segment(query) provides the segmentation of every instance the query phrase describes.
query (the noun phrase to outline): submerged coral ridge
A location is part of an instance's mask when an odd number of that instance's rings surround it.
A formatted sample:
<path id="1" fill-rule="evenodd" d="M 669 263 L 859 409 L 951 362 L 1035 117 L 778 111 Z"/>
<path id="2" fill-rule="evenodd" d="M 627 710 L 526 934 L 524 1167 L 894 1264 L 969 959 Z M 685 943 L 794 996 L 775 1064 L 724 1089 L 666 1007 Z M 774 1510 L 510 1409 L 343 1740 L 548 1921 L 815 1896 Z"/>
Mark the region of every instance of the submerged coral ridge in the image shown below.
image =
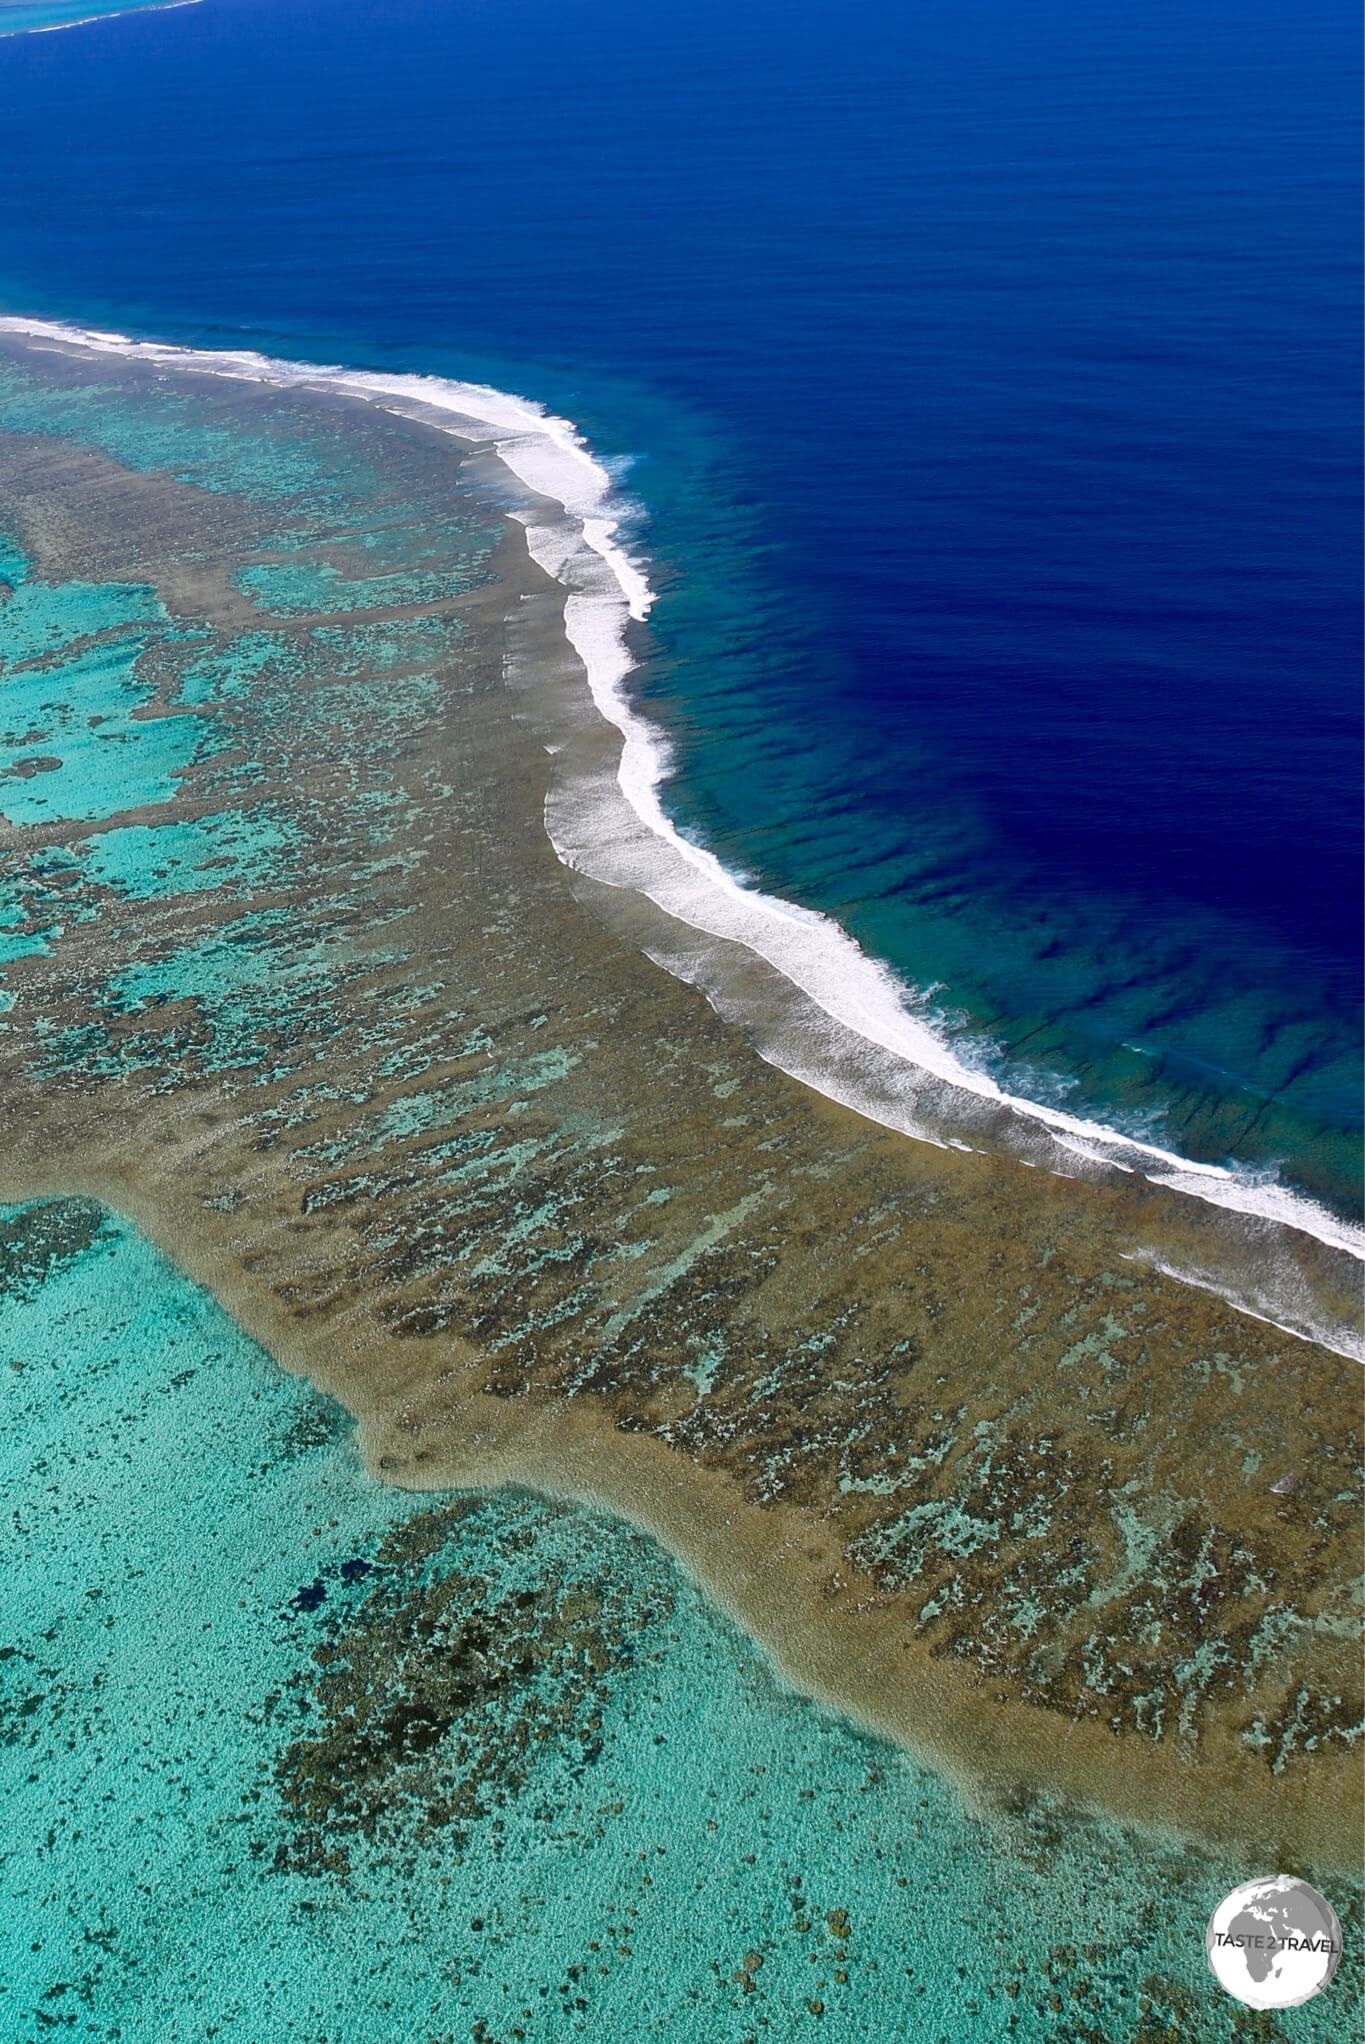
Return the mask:
<path id="1" fill-rule="evenodd" d="M 1341 1782 L 1360 1720 L 1349 1634 L 1357 1529 L 1352 1365 L 1124 1258 L 1109 1190 L 912 1144 L 821 1100 L 755 1057 L 737 1031 L 592 916 L 593 888 L 558 865 L 542 832 L 546 745 L 602 746 L 601 727 L 579 724 L 554 594 L 501 520 L 497 479 L 481 453 L 330 396 L 205 385 L 13 346 L 0 381 L 0 499 L 13 544 L 0 622 L 5 878 L 0 907 L 0 1098 L 11 1191 L 89 1189 L 129 1208 L 274 1349 L 347 1402 L 377 1468 L 421 1487 L 507 1478 L 610 1500 L 675 1543 L 802 1680 L 920 1748 L 981 1771 L 1000 1796 L 1056 1780 L 1089 1800 L 1236 1833 L 1254 1806 L 1266 1848 L 1338 1849 Z M 340 1812 L 316 1806 L 317 1746 L 348 1687 L 368 1765 L 416 1780 L 413 1736 L 351 1634 L 316 1681 L 320 1727 L 293 1735 L 300 1858 L 349 1853 Z M 505 1673 L 455 1617 L 425 1609 L 499 1724 Z M 431 1776 L 429 1810 L 483 1807 L 477 1754 Z M 503 687 L 509 633 L 536 646 L 543 691 Z M 379 1582 L 365 1624 L 390 1623 Z"/>

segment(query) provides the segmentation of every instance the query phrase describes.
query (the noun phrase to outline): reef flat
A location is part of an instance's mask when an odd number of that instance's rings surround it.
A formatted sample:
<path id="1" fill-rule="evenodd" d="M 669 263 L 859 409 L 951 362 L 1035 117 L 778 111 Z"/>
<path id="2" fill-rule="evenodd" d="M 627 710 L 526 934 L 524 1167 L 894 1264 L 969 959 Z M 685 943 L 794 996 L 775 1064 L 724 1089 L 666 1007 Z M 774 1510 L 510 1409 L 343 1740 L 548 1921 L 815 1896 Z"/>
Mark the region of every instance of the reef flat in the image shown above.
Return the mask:
<path id="1" fill-rule="evenodd" d="M 516 1484 L 606 1504 L 661 1538 L 806 1688 L 968 1780 L 987 1807 L 1057 1790 L 1118 1814 L 1254 1843 L 1258 1865 L 1350 1860 L 1355 1832 L 1358 1366 L 1116 1254 L 1113 1193 L 1004 1162 L 932 1149 L 871 1125 L 785 1076 L 629 938 L 633 907 L 559 865 L 542 825 L 553 745 L 611 748 L 613 733 L 584 721 L 556 588 L 530 564 L 493 454 L 334 395 L 254 389 L 16 343 L 0 354 L 0 521 L 7 532 L 0 631 L 1 1192 L 92 1194 L 127 1213 L 274 1355 L 346 1405 L 371 1468 L 402 1487 Z"/>
<path id="2" fill-rule="evenodd" d="M 56 2036 L 128 2044 L 395 2044 L 551 2044 L 559 2038 L 777 2040 L 1163 2044 L 1175 2037 L 1333 2044 L 1359 1965 L 1358 1923 L 1345 1897 L 1349 1957 L 1330 1993 L 1278 2024 L 1236 2008 L 1206 1974 L 1203 1924 L 1241 1864 L 1065 1812 L 1044 1798 L 983 1821 L 938 1774 L 793 1693 L 657 1545 L 617 1518 L 512 1492 L 431 1499 L 376 1482 L 359 1467 L 344 1413 L 273 1363 L 130 1225 L 87 1200 L 0 1207 L 0 1352 L 9 1367 L 0 1468 L 12 1511 L 0 1650 L 0 2033 L 12 2044 Z"/>

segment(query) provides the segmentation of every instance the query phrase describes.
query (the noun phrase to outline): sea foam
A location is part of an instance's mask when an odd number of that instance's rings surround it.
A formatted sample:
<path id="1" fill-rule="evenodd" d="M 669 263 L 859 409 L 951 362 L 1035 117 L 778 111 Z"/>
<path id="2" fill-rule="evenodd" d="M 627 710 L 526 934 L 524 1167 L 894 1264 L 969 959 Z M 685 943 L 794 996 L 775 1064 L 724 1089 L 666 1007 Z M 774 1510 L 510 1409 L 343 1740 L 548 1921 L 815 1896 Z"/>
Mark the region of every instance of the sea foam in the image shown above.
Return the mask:
<path id="1" fill-rule="evenodd" d="M 45 22 L 23 23 L 16 27 L 7 26 L 0 10 L 0 37 L 48 34 L 121 18 L 128 14 L 172 11 L 198 4 L 200 0 L 130 0 L 128 5 L 110 7 L 98 12 Z"/>
<path id="2" fill-rule="evenodd" d="M 1355 1330 L 1316 1310 L 1294 1257 L 1277 1255 L 1285 1230 L 1336 1255 L 1365 1263 L 1365 1231 L 1273 1176 L 1202 1162 L 1045 1102 L 1011 1094 L 952 1043 L 909 988 L 830 917 L 749 886 L 673 825 L 661 800 L 670 765 L 666 737 L 633 705 L 625 684 L 635 665 L 629 627 L 646 619 L 655 599 L 647 568 L 622 535 L 623 508 L 612 475 L 575 426 L 532 400 L 491 386 L 431 375 L 365 371 L 271 357 L 250 350 L 201 350 L 44 320 L 0 316 L 0 333 L 169 368 L 282 387 L 342 392 L 491 449 L 531 497 L 517 512 L 533 560 L 564 589 L 564 626 L 599 714 L 620 733 L 621 749 L 609 805 L 601 785 L 552 788 L 545 815 L 551 839 L 563 863 L 608 886 L 642 893 L 674 923 L 719 943 L 715 950 L 662 936 L 644 947 L 678 976 L 703 987 L 720 1013 L 745 1023 L 764 1057 L 803 1082 L 889 1128 L 944 1147 L 1000 1150 L 1068 1177 L 1132 1176 L 1244 1222 L 1234 1260 L 1258 1270 L 1254 1287 L 1237 1277 L 1161 1260 L 1162 1268 L 1294 1333 L 1351 1354 L 1363 1353 Z M 718 954 L 729 944 L 762 961 L 798 1000 L 780 1001 L 781 1019 L 739 995 Z"/>

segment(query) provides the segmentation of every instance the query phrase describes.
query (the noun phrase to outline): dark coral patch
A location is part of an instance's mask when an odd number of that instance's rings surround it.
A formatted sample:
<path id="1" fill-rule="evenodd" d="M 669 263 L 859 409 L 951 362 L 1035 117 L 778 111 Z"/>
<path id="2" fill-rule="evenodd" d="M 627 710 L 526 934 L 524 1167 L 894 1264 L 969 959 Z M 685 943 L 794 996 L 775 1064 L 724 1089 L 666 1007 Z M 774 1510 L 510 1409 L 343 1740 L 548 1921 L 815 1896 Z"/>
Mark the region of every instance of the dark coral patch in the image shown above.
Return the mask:
<path id="1" fill-rule="evenodd" d="M 361 1844 L 389 1856 L 444 1835 L 457 1851 L 471 1828 L 516 1797 L 539 1775 L 553 1804 L 549 1775 L 566 1787 L 600 1756 L 604 1713 L 619 1673 L 634 1661 L 641 1633 L 650 1633 L 670 1607 L 667 1588 L 648 1570 L 639 1588 L 598 1567 L 590 1553 L 567 1565 L 555 1542 L 563 1514 L 539 1505 L 519 1528 L 508 1528 L 495 1503 L 460 1499 L 434 1508 L 392 1530 L 377 1552 L 371 1586 L 357 1606 L 328 1620 L 310 1661 L 266 1708 L 270 1719 L 292 1718 L 298 1731 L 277 1751 L 272 1776 L 287 1834 L 273 1855 L 276 1869 L 346 1877 Z"/>
<path id="2" fill-rule="evenodd" d="M 25 1205 L 0 1223 L 0 1292 L 23 1297 L 34 1296 L 46 1279 L 78 1259 L 107 1229 L 107 1216 L 96 1202 L 82 1199 L 60 1199 Z"/>

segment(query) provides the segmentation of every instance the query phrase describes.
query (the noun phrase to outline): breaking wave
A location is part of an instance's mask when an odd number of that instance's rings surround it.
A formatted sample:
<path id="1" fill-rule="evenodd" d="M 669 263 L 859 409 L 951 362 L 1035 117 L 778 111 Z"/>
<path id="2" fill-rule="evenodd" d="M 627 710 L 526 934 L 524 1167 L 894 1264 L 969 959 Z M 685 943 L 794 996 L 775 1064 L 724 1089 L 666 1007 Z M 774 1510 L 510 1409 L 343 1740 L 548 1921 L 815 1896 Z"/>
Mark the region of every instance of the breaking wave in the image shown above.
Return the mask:
<path id="1" fill-rule="evenodd" d="M 561 861 L 590 879 L 647 898 L 667 920 L 638 941 L 674 973 L 704 988 L 719 1012 L 745 1026 L 763 1056 L 810 1086 L 888 1127 L 939 1146 L 1000 1151 L 1063 1176 L 1139 1181 L 1224 1216 L 1221 1236 L 1198 1228 L 1185 1258 L 1135 1251 L 1186 1282 L 1219 1292 L 1237 1307 L 1348 1354 L 1361 1353 L 1352 1307 L 1325 1312 L 1304 1256 L 1365 1263 L 1365 1231 L 1269 1174 L 1204 1163 L 1047 1103 L 1011 1094 L 949 1039 L 924 1000 L 871 956 L 834 919 L 750 886 L 675 827 L 661 801 L 670 766 L 666 736 L 633 705 L 626 684 L 635 665 L 630 628 L 646 618 L 655 598 L 646 565 L 622 537 L 623 508 L 613 476 L 572 423 L 524 397 L 484 385 L 431 375 L 363 371 L 270 357 L 251 351 L 189 348 L 43 320 L 0 316 L 0 333 L 103 355 L 284 388 L 338 391 L 490 449 L 527 495 L 516 511 L 533 559 L 564 591 L 564 627 L 599 715 L 621 736 L 613 771 L 560 772 L 546 802 L 547 828 Z M 1343 1301 L 1355 1292 L 1353 1276 L 1329 1286 Z"/>

